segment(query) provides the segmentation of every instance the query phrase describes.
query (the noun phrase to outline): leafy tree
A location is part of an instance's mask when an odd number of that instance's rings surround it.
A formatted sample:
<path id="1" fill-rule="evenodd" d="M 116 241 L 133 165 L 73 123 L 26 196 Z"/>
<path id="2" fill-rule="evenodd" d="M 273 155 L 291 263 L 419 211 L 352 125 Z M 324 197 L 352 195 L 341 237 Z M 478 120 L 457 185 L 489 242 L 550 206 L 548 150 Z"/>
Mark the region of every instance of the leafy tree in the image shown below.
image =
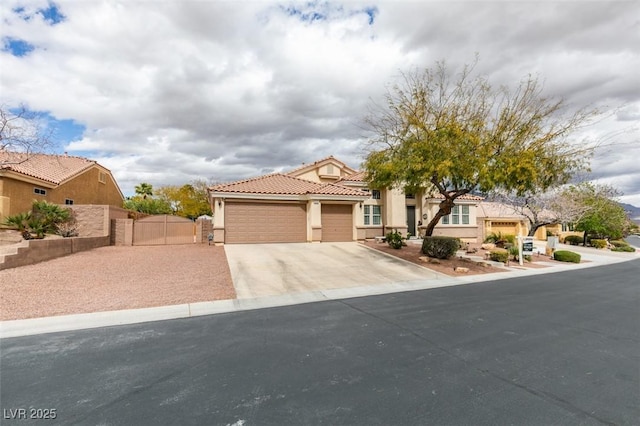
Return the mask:
<path id="1" fill-rule="evenodd" d="M 170 204 L 167 201 L 162 199 L 153 197 L 153 188 L 151 184 L 145 183 L 144 182 L 135 186 L 136 195 L 128 198 L 123 202 L 123 208 L 137 212 L 153 215 L 158 214 L 173 214 Z"/>
<path id="2" fill-rule="evenodd" d="M 126 209 L 138 212 L 152 215 L 161 214 L 172 214 L 171 206 L 166 201 L 155 198 L 144 198 L 141 196 L 134 196 L 124 201 L 123 206 Z"/>
<path id="3" fill-rule="evenodd" d="M 198 217 L 205 214 L 212 215 L 208 197 L 207 185 L 205 181 L 196 180 L 191 183 L 180 186 L 165 186 L 158 189 L 157 194 L 160 198 L 168 202 L 171 207 L 174 214 L 194 220 Z"/>
<path id="4" fill-rule="evenodd" d="M 614 199 L 621 194 L 614 188 L 608 185 L 596 185 L 589 183 L 579 185 L 571 187 L 564 193 L 576 202 L 585 205 L 588 209 L 575 223 L 575 229 L 578 231 L 584 231 L 584 243 L 590 237 L 618 239 L 622 237 L 628 228 L 629 224 L 629 220 L 624 208 Z"/>
<path id="5" fill-rule="evenodd" d="M 400 84 L 392 87 L 387 93 L 385 107 L 373 106 L 371 113 L 365 120 L 375 136 L 370 142 L 370 150 L 363 164 L 370 187 L 406 187 L 410 190 L 424 189 L 441 194 L 443 199 L 436 214 L 427 225 L 426 235 L 430 236 L 441 217 L 450 214 L 456 199 L 475 190 L 487 193 L 498 188 L 521 196 L 528 191 L 542 191 L 567 182 L 575 172 L 587 167 L 591 148 L 568 143 L 568 138 L 576 129 L 585 124 L 595 112 L 582 110 L 571 114 L 563 114 L 564 101 L 545 98 L 536 79 L 529 76 L 513 92 L 505 87 L 493 88 L 484 76 L 472 77 L 473 66 L 465 66 L 460 74 L 451 78 L 444 62 L 440 62 L 432 69 L 405 74 Z"/>

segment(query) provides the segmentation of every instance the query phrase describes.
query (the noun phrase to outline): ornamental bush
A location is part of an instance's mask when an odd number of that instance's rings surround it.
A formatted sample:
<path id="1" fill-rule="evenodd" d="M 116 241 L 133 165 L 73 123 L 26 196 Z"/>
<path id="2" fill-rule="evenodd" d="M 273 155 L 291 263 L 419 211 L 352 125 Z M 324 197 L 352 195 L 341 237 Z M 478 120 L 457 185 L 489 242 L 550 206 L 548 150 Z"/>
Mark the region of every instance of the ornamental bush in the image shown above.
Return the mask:
<path id="1" fill-rule="evenodd" d="M 564 242 L 565 244 L 574 245 L 578 245 L 582 244 L 584 238 L 578 235 L 569 235 L 564 238 Z"/>
<path id="2" fill-rule="evenodd" d="M 607 241 L 603 239 L 591 239 L 590 242 L 591 246 L 595 248 L 600 249 L 605 248 L 607 245 Z"/>
<path id="3" fill-rule="evenodd" d="M 402 237 L 400 233 L 396 230 L 393 231 L 386 234 L 386 240 L 389 246 L 395 249 L 400 249 L 403 245 Z"/>
<path id="4" fill-rule="evenodd" d="M 611 251 L 616 252 L 635 252 L 636 250 L 635 248 L 630 246 L 631 245 L 627 245 L 625 246 L 621 246 L 612 248 Z"/>
<path id="5" fill-rule="evenodd" d="M 489 256 L 492 261 L 501 262 L 506 263 L 509 259 L 509 251 L 505 249 L 504 249 L 496 248 L 498 249 L 491 250 Z"/>
<path id="6" fill-rule="evenodd" d="M 620 247 L 626 247 L 630 245 L 625 241 L 621 240 L 613 240 L 609 242 L 611 243 L 610 244 L 617 248 Z"/>
<path id="7" fill-rule="evenodd" d="M 440 259 L 447 259 L 454 255 L 461 247 L 461 243 L 458 238 L 442 236 L 430 236 L 424 238 L 422 246 L 422 253 L 429 257 Z"/>
<path id="8" fill-rule="evenodd" d="M 580 254 L 573 252 L 564 250 L 554 251 L 554 259 L 558 261 L 565 262 L 580 263 L 581 258 Z"/>

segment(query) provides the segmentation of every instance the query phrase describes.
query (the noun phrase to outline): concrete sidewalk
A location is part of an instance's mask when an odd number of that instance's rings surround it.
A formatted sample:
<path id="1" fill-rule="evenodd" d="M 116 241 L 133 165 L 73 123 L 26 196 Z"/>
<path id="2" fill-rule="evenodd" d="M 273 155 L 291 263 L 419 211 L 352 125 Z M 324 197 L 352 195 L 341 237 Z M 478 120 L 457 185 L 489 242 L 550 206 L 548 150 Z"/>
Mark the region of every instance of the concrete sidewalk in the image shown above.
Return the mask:
<path id="1" fill-rule="evenodd" d="M 582 256 L 583 264 L 556 264 L 550 262 L 548 267 L 537 269 L 518 269 L 492 274 L 452 277 L 436 274 L 426 279 L 419 279 L 343 288 L 321 289 L 272 296 L 185 304 L 141 309 L 124 310 L 9 321 L 0 322 L 0 338 L 6 338 L 64 331 L 95 328 L 191 317 L 307 303 L 427 289 L 475 283 L 479 282 L 511 279 L 526 276 L 539 275 L 594 267 L 640 259 L 640 252 L 632 253 L 619 253 L 574 246 L 561 245 L 558 249 L 579 252 Z M 545 247 L 536 247 L 543 252 Z"/>

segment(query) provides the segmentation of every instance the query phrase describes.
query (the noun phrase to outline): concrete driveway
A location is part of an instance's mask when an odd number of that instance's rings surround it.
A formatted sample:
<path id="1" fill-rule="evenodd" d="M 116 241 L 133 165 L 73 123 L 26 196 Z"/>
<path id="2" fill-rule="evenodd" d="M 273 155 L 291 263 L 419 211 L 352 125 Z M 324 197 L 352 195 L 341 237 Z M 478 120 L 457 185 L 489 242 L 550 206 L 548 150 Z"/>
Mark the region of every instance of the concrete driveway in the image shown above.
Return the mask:
<path id="1" fill-rule="evenodd" d="M 326 243 L 313 244 L 305 243 L 224 245 L 234 286 L 238 299 L 335 289 L 435 279 L 442 275 L 427 269 L 381 253 L 354 242 Z"/>

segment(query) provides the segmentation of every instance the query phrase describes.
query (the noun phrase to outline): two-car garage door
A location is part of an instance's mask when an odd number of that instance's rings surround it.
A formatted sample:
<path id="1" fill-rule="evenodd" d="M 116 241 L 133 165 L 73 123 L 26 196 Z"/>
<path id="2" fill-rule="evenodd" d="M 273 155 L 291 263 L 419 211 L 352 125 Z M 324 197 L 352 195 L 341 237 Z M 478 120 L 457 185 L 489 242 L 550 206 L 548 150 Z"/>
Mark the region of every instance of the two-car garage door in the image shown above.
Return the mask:
<path id="1" fill-rule="evenodd" d="M 288 242 L 307 242 L 307 217 L 306 204 L 300 203 L 268 203 L 234 202 L 229 201 L 225 205 L 225 243 L 265 243 Z M 342 204 L 321 204 L 322 241 L 326 242 L 347 241 L 353 241 L 353 228 L 352 205 Z"/>
<path id="2" fill-rule="evenodd" d="M 257 203 L 227 202 L 225 206 L 225 243 L 264 243 L 287 242 L 307 242 L 306 221 L 306 205 L 301 203 Z"/>

